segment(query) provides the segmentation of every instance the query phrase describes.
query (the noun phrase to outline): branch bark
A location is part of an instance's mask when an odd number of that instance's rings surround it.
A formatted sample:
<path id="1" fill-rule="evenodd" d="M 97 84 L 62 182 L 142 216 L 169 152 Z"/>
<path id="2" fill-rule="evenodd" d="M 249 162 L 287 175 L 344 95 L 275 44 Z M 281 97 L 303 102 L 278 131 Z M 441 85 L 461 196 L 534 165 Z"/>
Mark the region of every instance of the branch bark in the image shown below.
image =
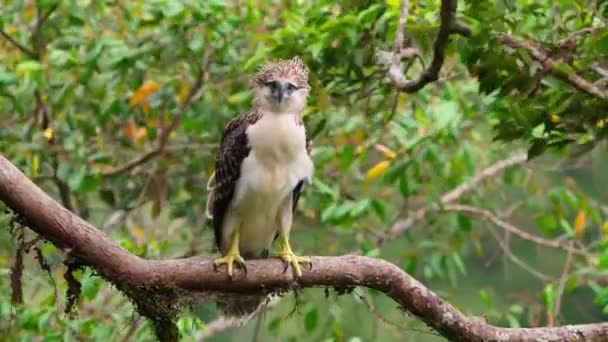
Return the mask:
<path id="1" fill-rule="evenodd" d="M 428 84 L 437 80 L 439 76 L 440 71 L 445 59 L 445 50 L 449 42 L 449 39 L 452 34 L 458 34 L 467 37 L 471 35 L 471 28 L 456 19 L 457 0 L 442 0 L 440 11 L 440 26 L 433 47 L 433 57 L 431 63 L 420 75 L 416 80 L 408 80 L 401 67 L 401 60 L 404 58 L 412 58 L 418 54 L 416 49 L 411 47 L 406 49 L 402 49 L 405 26 L 407 20 L 409 0 L 402 0 L 400 10 L 400 17 L 394 45 L 392 52 L 380 51 L 377 54 L 378 61 L 386 71 L 389 78 L 394 86 L 398 89 L 405 92 L 412 93 L 418 91 Z"/>
<path id="2" fill-rule="evenodd" d="M 46 194 L 4 157 L 0 155 L 0 200 L 20 216 L 22 221 L 39 234 L 72 256 L 89 265 L 133 299 L 142 313 L 156 322 L 172 322 L 177 314 L 175 306 L 179 300 L 176 296 L 203 294 L 207 292 L 242 293 L 282 291 L 295 287 L 338 286 L 363 286 L 381 291 L 398 303 L 402 309 L 416 316 L 448 339 L 456 341 L 534 341 L 538 340 L 555 341 L 571 340 L 602 341 L 608 339 L 608 323 L 603 323 L 547 328 L 517 329 L 495 327 L 481 319 L 466 316 L 395 265 L 379 259 L 350 255 L 338 257 L 312 257 L 312 270 L 304 269 L 302 277 L 296 282 L 290 272 L 284 272 L 282 263 L 279 259 L 256 260 L 247 261 L 247 275 L 239 274 L 230 280 L 224 272 L 215 272 L 212 260 L 203 258 L 176 259 L 159 261 L 142 259 L 124 250 L 106 235 L 66 209 Z M 157 329 L 157 336 L 162 340 L 177 340 L 176 334 Z"/>

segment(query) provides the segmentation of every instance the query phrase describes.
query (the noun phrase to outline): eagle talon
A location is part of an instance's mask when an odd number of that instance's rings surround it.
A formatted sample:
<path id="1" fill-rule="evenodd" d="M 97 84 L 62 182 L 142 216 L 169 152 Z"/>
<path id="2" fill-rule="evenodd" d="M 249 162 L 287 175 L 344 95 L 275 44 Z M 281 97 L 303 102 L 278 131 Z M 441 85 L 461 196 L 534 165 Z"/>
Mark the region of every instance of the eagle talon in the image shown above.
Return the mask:
<path id="1" fill-rule="evenodd" d="M 312 268 L 312 265 L 309 257 L 300 257 L 296 256 L 293 252 L 289 251 L 284 251 L 279 254 L 279 256 L 285 263 L 285 268 L 283 272 L 287 270 L 288 266 L 291 265 L 295 273 L 296 278 L 300 278 L 302 276 L 302 272 L 299 264 L 310 264 Z"/>
<path id="2" fill-rule="evenodd" d="M 236 265 L 244 270 L 245 274 L 247 273 L 247 270 L 244 259 L 238 253 L 230 253 L 230 251 L 227 255 L 221 258 L 214 260 L 214 269 L 217 271 L 220 266 L 225 264 L 227 268 L 227 274 L 231 279 L 233 275 L 234 264 L 236 263 Z"/>

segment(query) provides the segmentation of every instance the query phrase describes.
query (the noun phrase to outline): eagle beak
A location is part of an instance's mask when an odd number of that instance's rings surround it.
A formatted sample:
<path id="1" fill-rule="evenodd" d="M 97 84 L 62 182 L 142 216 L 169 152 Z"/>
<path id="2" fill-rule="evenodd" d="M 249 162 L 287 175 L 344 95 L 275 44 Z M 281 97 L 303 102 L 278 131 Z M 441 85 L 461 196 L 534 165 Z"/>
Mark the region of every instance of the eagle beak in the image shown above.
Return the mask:
<path id="1" fill-rule="evenodd" d="M 289 86 L 288 82 L 273 82 L 271 90 L 272 94 L 272 96 L 276 99 L 278 103 L 281 103 L 284 99 L 289 97 L 291 95 L 288 86 Z"/>

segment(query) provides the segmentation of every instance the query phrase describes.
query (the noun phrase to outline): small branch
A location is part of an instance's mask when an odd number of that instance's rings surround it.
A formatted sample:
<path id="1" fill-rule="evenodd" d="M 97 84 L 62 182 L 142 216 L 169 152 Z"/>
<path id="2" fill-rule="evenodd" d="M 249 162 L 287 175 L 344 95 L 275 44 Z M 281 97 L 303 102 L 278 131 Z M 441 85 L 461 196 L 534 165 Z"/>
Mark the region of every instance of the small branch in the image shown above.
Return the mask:
<path id="1" fill-rule="evenodd" d="M 392 52 L 380 51 L 377 54 L 378 61 L 386 71 L 389 78 L 394 86 L 399 90 L 410 93 L 418 91 L 428 84 L 437 80 L 440 71 L 445 59 L 445 50 L 449 41 L 449 37 L 453 34 L 458 34 L 467 37 L 471 36 L 471 29 L 466 25 L 457 21 L 456 16 L 457 0 L 442 0 L 440 11 L 440 27 L 433 46 L 433 57 L 431 63 L 421 74 L 417 80 L 408 80 L 401 67 L 401 60 L 405 58 L 412 58 L 418 54 L 416 49 L 412 47 L 403 50 L 402 48 L 405 26 L 407 21 L 408 9 L 408 0 L 401 0 L 400 17 L 394 45 Z"/>
<path id="2" fill-rule="evenodd" d="M 542 65 L 545 71 L 549 72 L 559 79 L 567 83 L 584 92 L 604 100 L 608 99 L 608 91 L 601 88 L 589 81 L 577 75 L 573 72 L 569 72 L 561 68 L 555 68 L 555 62 L 548 52 L 537 43 L 532 41 L 528 41 L 505 33 L 502 33 L 497 36 L 500 43 L 515 49 L 524 49 L 528 51 L 534 59 Z"/>
<path id="3" fill-rule="evenodd" d="M 44 46 L 42 40 L 42 30 L 43 26 L 46 21 L 50 16 L 57 8 L 59 6 L 59 2 L 52 5 L 46 13 L 43 13 L 41 9 L 37 6 L 37 19 L 35 27 L 31 37 L 33 48 L 34 58 L 38 60 L 41 58 Z"/>
<path id="4" fill-rule="evenodd" d="M 556 297 L 555 311 L 553 317 L 557 318 L 561 311 L 561 306 L 563 294 L 570 270 L 572 266 L 573 260 L 573 255 L 572 251 L 569 251 L 560 279 Z M 571 248 L 573 245 L 571 242 L 570 244 Z"/>
<path id="5" fill-rule="evenodd" d="M 574 254 L 589 258 L 596 257 L 593 253 L 573 247 L 570 243 L 562 240 L 548 240 L 529 233 L 519 228 L 508 222 L 504 221 L 491 212 L 487 210 L 470 206 L 455 204 L 444 205 L 443 210 L 450 211 L 481 217 L 489 221 L 495 225 L 524 240 L 526 240 L 541 246 L 564 250 Z"/>
<path id="6" fill-rule="evenodd" d="M 593 34 L 598 33 L 604 30 L 608 29 L 608 26 L 600 26 L 598 27 L 588 27 L 571 33 L 557 42 L 557 46 L 560 47 L 566 46 L 573 43 L 578 39 L 584 36 Z"/>
<path id="7" fill-rule="evenodd" d="M 35 55 L 34 51 L 33 51 L 20 43 L 13 38 L 3 30 L 0 29 L 0 35 L 5 38 L 5 39 L 19 50 L 28 56 L 34 59 L 36 55 Z"/>
<path id="8" fill-rule="evenodd" d="M 400 54 L 403 48 L 404 32 L 408 14 L 409 0 L 402 0 L 400 7 L 400 16 L 396 33 L 393 51 L 394 54 Z"/>
<path id="9" fill-rule="evenodd" d="M 477 187 L 483 181 L 492 177 L 506 169 L 518 165 L 523 164 L 527 159 L 527 153 L 519 153 L 502 160 L 501 160 L 484 169 L 473 177 L 471 180 L 464 182 L 452 190 L 442 196 L 439 204 L 434 203 L 426 207 L 421 208 L 412 213 L 408 214 L 406 218 L 397 220 L 378 240 L 376 245 L 380 245 L 386 242 L 394 239 L 414 225 L 424 219 L 433 211 L 437 210 L 442 206 L 454 202 Z"/>
<path id="10" fill-rule="evenodd" d="M 490 229 L 491 234 L 492 234 L 499 245 L 503 251 L 504 255 L 514 263 L 535 277 L 541 280 L 548 282 L 553 280 L 553 277 L 550 276 L 535 269 L 511 252 L 508 246 L 493 229 Z"/>

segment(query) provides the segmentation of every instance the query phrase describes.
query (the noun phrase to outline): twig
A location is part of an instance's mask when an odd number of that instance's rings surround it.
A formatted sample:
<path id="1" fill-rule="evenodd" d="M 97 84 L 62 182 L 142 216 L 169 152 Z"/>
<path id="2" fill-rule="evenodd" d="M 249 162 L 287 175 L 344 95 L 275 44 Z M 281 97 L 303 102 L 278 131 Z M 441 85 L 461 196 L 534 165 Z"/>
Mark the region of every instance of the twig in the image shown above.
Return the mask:
<path id="1" fill-rule="evenodd" d="M 498 41 L 512 48 L 519 49 L 524 49 L 528 51 L 534 59 L 542 65 L 545 71 L 549 72 L 559 79 L 569 84 L 582 91 L 599 98 L 604 99 L 608 99 L 608 91 L 603 89 L 572 72 L 567 71 L 562 68 L 557 68 L 555 62 L 551 57 L 549 53 L 536 42 L 524 40 L 506 33 L 500 33 L 498 36 Z"/>
<path id="2" fill-rule="evenodd" d="M 457 212 L 467 215 L 472 215 L 484 218 L 499 227 L 520 238 L 542 246 L 558 249 L 561 249 L 587 258 L 591 258 L 595 257 L 595 254 L 584 250 L 573 247 L 570 243 L 567 244 L 560 240 L 548 240 L 529 233 L 517 227 L 510 223 L 503 220 L 488 210 L 465 205 L 454 204 L 444 205 L 443 210 Z"/>
<path id="3" fill-rule="evenodd" d="M 400 16 L 397 30 L 395 35 L 395 39 L 393 51 L 394 54 L 400 54 L 403 48 L 404 33 L 405 27 L 407 20 L 408 14 L 409 0 L 402 0 L 400 7 Z"/>
<path id="4" fill-rule="evenodd" d="M 392 52 L 384 51 L 378 51 L 376 56 L 380 65 L 385 69 L 389 78 L 394 86 L 398 89 L 405 92 L 415 92 L 421 89 L 428 84 L 437 80 L 440 71 L 445 59 L 445 50 L 449 41 L 449 37 L 453 34 L 458 34 L 467 37 L 471 36 L 471 28 L 456 19 L 457 0 L 442 0 L 440 11 L 440 27 L 433 46 L 433 55 L 431 63 L 420 75 L 416 80 L 408 80 L 401 68 L 401 60 L 404 58 L 413 58 L 418 54 L 416 49 L 412 47 L 406 49 L 402 49 L 403 39 L 408 12 L 408 0 L 402 0 L 401 5 L 399 23 Z"/>
<path id="5" fill-rule="evenodd" d="M 5 39 L 19 50 L 30 57 L 33 58 L 35 57 L 35 52 L 23 45 L 17 41 L 7 33 L 4 30 L 0 29 L 0 35 L 4 37 Z"/>
<path id="6" fill-rule="evenodd" d="M 570 269 L 572 265 L 573 261 L 573 254 L 571 249 L 568 253 L 566 261 L 560 279 L 556 297 L 555 309 L 553 317 L 557 318 L 561 311 L 561 306 L 563 294 Z M 570 243 L 570 247 L 574 247 L 572 243 Z"/>
<path id="7" fill-rule="evenodd" d="M 598 27 L 589 27 L 578 30 L 571 33 L 557 42 L 558 47 L 564 46 L 568 45 L 572 43 L 577 39 L 583 36 L 594 34 L 602 31 L 608 29 L 608 26 L 600 26 Z"/>
<path id="8" fill-rule="evenodd" d="M 539 279 L 547 282 L 553 280 L 553 277 L 541 272 L 536 270 L 511 252 L 508 246 L 493 229 L 489 229 L 490 233 L 492 234 L 499 245 L 503 251 L 504 255 L 508 258 L 515 264 L 519 266 L 524 270 Z"/>

